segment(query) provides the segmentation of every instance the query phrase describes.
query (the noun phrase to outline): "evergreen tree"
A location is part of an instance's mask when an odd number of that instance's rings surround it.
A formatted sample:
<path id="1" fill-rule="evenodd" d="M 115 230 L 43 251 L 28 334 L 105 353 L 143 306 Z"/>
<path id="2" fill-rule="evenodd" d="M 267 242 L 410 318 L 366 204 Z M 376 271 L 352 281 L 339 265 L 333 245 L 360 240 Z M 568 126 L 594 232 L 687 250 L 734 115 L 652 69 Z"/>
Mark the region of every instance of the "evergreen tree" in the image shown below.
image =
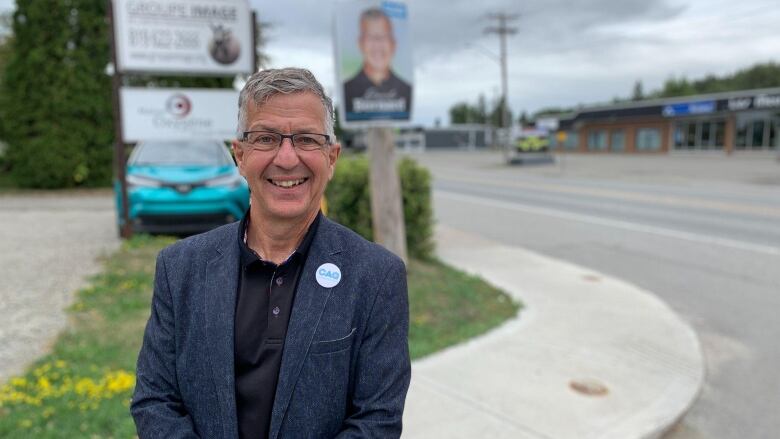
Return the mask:
<path id="1" fill-rule="evenodd" d="M 528 125 L 530 121 L 530 119 L 526 111 L 524 110 L 523 110 L 520 115 L 518 119 L 518 122 L 522 128 Z"/>
<path id="2" fill-rule="evenodd" d="M 505 105 L 503 97 L 499 97 L 496 102 L 493 109 L 490 114 L 489 117 L 490 124 L 496 127 L 503 128 L 505 127 L 505 122 L 504 124 L 502 109 Z M 511 127 L 512 124 L 513 116 L 511 109 L 507 108 L 507 121 Z"/>
<path id="3" fill-rule="evenodd" d="M 636 101 L 644 99 L 643 87 L 642 84 L 641 80 L 637 80 L 634 85 L 632 95 L 632 100 Z"/>
<path id="4" fill-rule="evenodd" d="M 2 100 L 0 110 L 9 147 L 7 156 L 13 177 L 20 186 L 45 188 L 105 185 L 111 181 L 112 123 L 110 78 L 104 72 L 109 56 L 106 16 L 106 2 L 102 0 L 66 0 L 54 2 L 43 0 L 29 0 L 18 3 L 12 22 L 13 37 L 10 41 L 9 52 L 2 81 Z"/>

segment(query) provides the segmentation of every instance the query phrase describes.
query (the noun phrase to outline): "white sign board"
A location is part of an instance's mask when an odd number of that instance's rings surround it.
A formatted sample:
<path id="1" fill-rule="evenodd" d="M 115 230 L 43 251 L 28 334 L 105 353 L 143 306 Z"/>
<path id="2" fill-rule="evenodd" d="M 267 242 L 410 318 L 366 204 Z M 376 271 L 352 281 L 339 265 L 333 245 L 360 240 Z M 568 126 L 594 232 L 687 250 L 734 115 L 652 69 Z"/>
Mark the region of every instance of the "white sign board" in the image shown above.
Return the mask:
<path id="1" fill-rule="evenodd" d="M 408 123 L 411 119 L 413 91 L 413 68 L 407 4 L 399 1 L 357 0 L 345 0 L 335 4 L 335 45 L 337 77 L 339 82 L 340 114 L 342 124 L 348 127 L 394 125 Z"/>
<path id="2" fill-rule="evenodd" d="M 167 140 L 210 139 L 227 140 L 236 138 L 238 110 L 238 92 L 230 90 L 216 89 L 162 89 L 140 88 L 121 88 L 121 105 L 123 141 L 129 143 L 145 140 Z"/>
<path id="3" fill-rule="evenodd" d="M 228 76 L 239 73 L 250 73 L 254 72 L 253 59 L 252 15 L 247 0 L 113 0 L 113 13 L 117 66 L 118 72 L 169 73 L 224 75 Z"/>

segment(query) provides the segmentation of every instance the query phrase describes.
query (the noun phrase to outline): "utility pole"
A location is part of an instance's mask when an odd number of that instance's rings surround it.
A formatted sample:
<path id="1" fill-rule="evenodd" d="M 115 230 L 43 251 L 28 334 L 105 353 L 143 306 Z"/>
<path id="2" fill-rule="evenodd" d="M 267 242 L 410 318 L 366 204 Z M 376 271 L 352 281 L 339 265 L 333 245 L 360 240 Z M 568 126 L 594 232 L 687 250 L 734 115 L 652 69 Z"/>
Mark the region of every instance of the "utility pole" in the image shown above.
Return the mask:
<path id="1" fill-rule="evenodd" d="M 519 18 L 519 14 L 496 13 L 487 14 L 489 19 L 498 21 L 498 25 L 485 28 L 483 33 L 490 34 L 496 33 L 499 37 L 500 43 L 501 85 L 502 83 L 502 98 L 503 104 L 501 110 L 501 116 L 502 124 L 505 130 L 505 135 L 503 140 L 505 143 L 504 147 L 508 148 L 508 143 L 510 124 L 508 112 L 508 89 L 507 66 L 507 56 L 506 41 L 507 35 L 513 35 L 517 33 L 517 27 L 508 27 L 508 23 L 515 21 Z"/>

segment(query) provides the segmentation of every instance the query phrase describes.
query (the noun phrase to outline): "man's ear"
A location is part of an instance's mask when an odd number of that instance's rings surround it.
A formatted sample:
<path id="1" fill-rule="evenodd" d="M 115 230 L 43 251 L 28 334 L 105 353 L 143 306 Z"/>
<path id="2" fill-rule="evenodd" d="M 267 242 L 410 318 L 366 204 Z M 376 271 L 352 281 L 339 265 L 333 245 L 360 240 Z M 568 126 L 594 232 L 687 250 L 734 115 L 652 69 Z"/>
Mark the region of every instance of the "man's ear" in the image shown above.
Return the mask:
<path id="1" fill-rule="evenodd" d="M 329 170 L 329 176 L 328 180 L 332 179 L 335 169 L 335 165 L 337 161 L 340 154 L 341 148 L 341 144 L 337 142 L 332 144 L 331 144 L 330 148 L 328 152 Z"/>
<path id="2" fill-rule="evenodd" d="M 240 142 L 237 140 L 232 140 L 231 145 L 233 155 L 240 173 L 243 175 L 244 151 L 244 150 L 241 146 Z"/>

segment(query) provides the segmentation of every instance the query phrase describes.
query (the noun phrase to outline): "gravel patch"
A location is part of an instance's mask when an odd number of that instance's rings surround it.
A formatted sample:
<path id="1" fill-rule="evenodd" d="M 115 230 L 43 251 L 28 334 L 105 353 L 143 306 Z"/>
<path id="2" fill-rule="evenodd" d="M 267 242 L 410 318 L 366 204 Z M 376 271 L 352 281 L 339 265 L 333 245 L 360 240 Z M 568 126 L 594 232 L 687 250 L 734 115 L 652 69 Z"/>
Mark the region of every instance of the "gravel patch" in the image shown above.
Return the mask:
<path id="1" fill-rule="evenodd" d="M 26 366 L 49 351 L 54 340 L 67 324 L 65 309 L 71 304 L 77 290 L 87 285 L 89 277 L 101 269 L 99 258 L 117 249 L 120 243 L 116 231 L 113 199 L 110 191 L 70 192 L 65 193 L 49 192 L 0 195 L 0 313 L 3 317 L 0 321 L 0 383 L 24 371 Z"/>

